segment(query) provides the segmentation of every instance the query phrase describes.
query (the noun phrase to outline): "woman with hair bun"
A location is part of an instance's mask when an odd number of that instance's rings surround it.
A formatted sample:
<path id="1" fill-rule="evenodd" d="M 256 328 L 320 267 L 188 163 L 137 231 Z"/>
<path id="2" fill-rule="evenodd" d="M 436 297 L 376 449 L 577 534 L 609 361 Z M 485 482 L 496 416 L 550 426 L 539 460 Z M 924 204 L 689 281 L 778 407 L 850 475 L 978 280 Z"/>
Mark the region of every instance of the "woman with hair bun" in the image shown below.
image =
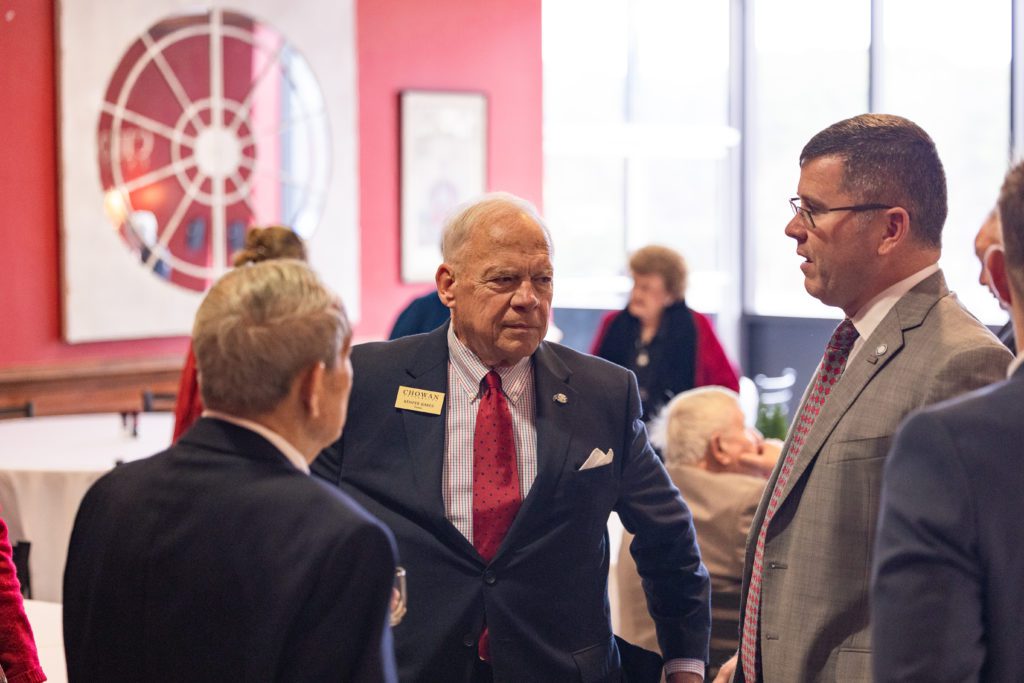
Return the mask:
<path id="1" fill-rule="evenodd" d="M 237 267 L 269 260 L 287 258 L 308 261 L 304 242 L 291 228 L 275 225 L 264 227 L 253 227 L 247 233 L 244 247 L 235 253 L 232 264 Z M 182 373 L 176 401 L 173 442 L 177 442 L 180 437 L 201 415 L 203 408 L 198 386 L 195 357 L 190 344 L 185 364 Z"/>

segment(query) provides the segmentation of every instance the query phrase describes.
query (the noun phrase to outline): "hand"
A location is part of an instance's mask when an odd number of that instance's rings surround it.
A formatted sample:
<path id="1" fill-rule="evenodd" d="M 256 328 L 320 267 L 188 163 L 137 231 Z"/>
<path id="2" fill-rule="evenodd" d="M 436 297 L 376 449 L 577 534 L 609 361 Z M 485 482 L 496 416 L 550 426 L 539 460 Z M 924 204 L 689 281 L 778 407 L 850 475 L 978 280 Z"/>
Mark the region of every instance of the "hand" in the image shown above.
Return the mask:
<path id="1" fill-rule="evenodd" d="M 666 683 L 702 683 L 703 679 L 699 674 L 688 672 L 678 672 L 669 675 L 666 680 Z"/>
<path id="2" fill-rule="evenodd" d="M 736 669 L 738 660 L 737 655 L 734 654 L 731 658 L 722 664 L 713 683 L 729 683 L 732 679 Z"/>
<path id="3" fill-rule="evenodd" d="M 770 476 L 781 453 L 784 442 L 777 439 L 766 439 L 760 442 L 756 453 L 740 454 L 739 461 L 740 466 L 749 474 L 766 478 Z"/>

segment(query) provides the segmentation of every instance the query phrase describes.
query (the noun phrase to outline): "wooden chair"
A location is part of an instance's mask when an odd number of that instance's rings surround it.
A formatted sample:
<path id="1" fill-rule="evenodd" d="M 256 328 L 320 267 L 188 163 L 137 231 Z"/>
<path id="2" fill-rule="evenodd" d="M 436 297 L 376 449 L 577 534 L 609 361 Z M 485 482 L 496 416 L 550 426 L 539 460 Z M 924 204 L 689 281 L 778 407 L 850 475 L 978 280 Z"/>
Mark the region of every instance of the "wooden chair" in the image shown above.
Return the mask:
<path id="1" fill-rule="evenodd" d="M 31 543 L 27 541 L 19 541 L 12 546 L 12 557 L 16 572 L 16 575 L 21 587 L 21 593 L 24 599 L 32 599 L 31 579 L 29 568 L 29 558 Z"/>
<path id="2" fill-rule="evenodd" d="M 174 412 L 177 395 L 175 392 L 157 392 L 147 389 L 142 392 L 142 403 L 144 412 Z"/>

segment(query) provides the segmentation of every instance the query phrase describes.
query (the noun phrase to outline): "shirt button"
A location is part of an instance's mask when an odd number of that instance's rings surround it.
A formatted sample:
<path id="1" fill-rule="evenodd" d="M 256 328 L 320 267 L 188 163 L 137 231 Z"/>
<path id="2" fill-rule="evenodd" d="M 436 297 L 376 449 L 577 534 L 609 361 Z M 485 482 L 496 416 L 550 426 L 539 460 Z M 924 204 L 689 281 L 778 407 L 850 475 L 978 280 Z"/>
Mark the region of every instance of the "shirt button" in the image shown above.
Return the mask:
<path id="1" fill-rule="evenodd" d="M 495 574 L 492 570 L 486 570 L 483 575 L 484 582 L 488 585 L 493 585 L 497 582 L 497 578 Z"/>

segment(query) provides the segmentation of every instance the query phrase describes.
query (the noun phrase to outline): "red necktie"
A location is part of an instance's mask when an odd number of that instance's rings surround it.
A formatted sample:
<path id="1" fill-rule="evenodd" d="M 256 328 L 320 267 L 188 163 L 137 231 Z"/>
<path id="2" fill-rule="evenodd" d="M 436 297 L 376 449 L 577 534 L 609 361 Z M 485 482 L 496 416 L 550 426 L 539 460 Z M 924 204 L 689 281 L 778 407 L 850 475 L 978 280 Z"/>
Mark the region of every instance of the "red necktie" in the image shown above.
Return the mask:
<path id="1" fill-rule="evenodd" d="M 474 546 L 487 563 L 492 559 L 509 528 L 521 503 L 520 488 L 511 414 L 501 386 L 501 379 L 497 372 L 492 370 L 484 377 L 480 404 L 477 413 L 474 438 L 473 491 L 473 528 Z"/>
<path id="2" fill-rule="evenodd" d="M 766 533 L 780 502 L 782 492 L 788 480 L 807 435 L 834 385 L 841 375 L 858 333 L 849 319 L 844 319 L 834 332 L 828 344 L 812 389 L 803 405 L 798 419 L 791 425 L 792 437 L 762 522 L 757 539 L 744 617 L 740 651 L 744 678 L 749 683 L 757 683 L 759 671 L 758 651 L 759 633 L 759 611 Z"/>
<path id="3" fill-rule="evenodd" d="M 521 504 L 520 488 L 511 413 L 501 387 L 501 379 L 497 372 L 492 370 L 484 377 L 480 404 L 478 408 L 474 435 L 473 494 L 473 531 L 474 547 L 488 564 L 496 553 Z M 488 632 L 485 626 L 478 644 L 479 656 L 486 661 L 490 661 Z"/>

